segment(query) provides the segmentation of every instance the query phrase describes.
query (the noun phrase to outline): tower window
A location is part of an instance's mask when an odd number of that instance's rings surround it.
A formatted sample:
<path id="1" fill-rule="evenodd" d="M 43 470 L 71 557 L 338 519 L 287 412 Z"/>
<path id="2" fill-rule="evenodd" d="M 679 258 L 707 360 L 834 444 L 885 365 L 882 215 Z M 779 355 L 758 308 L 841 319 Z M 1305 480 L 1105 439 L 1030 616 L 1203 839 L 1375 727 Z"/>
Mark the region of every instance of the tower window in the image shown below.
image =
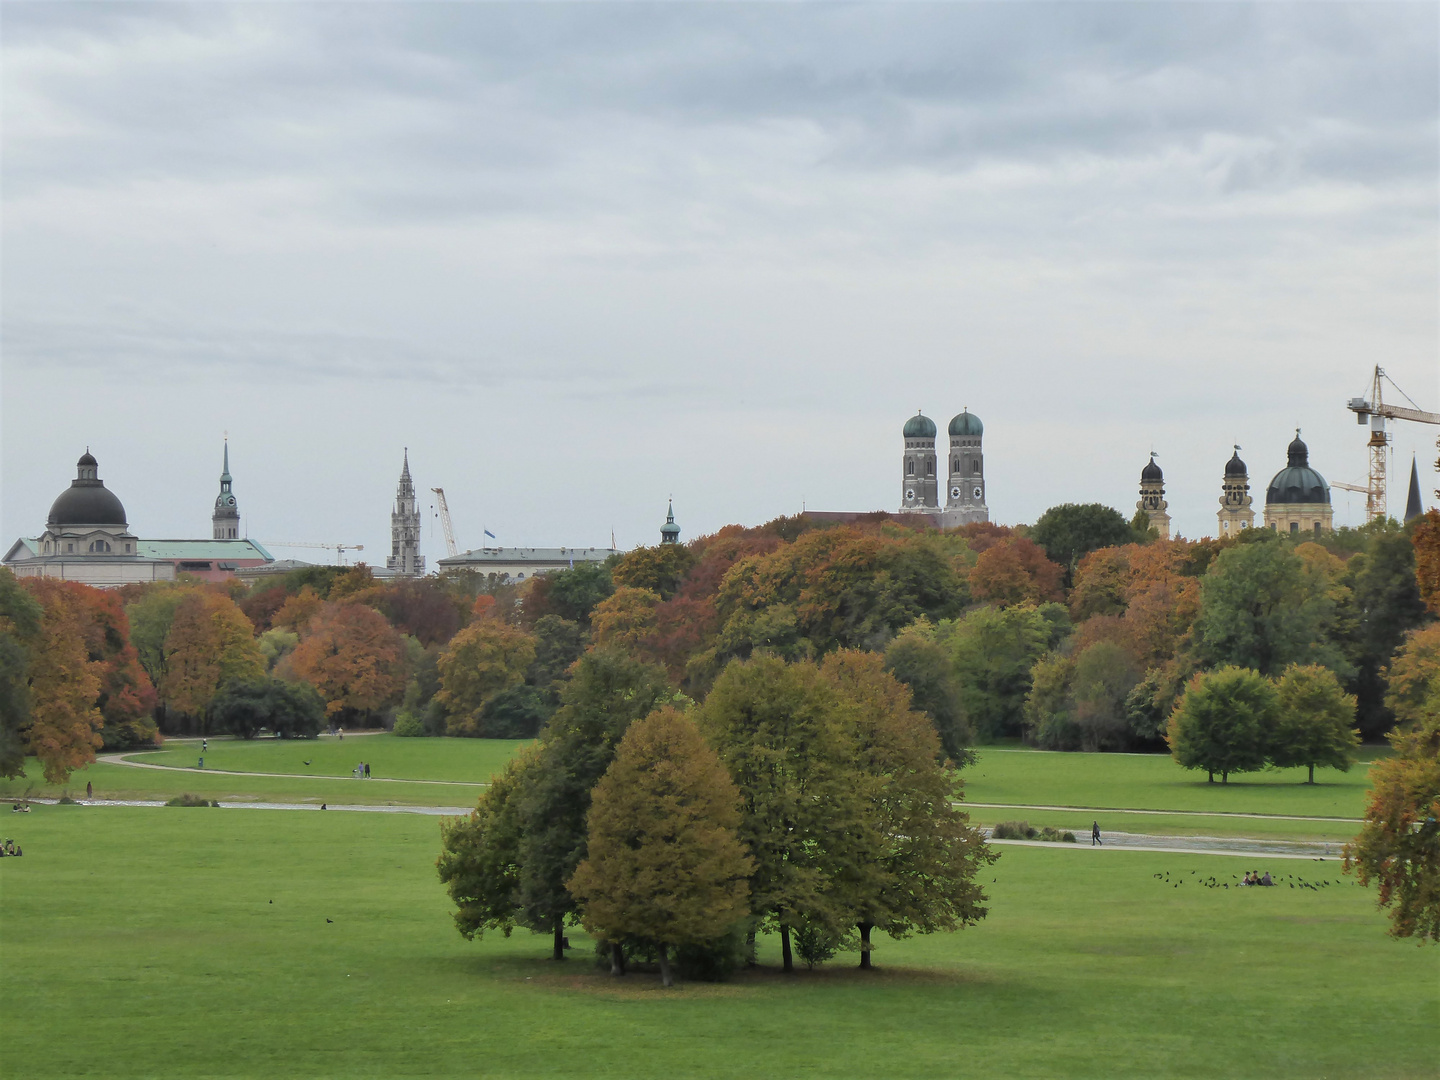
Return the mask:
<path id="1" fill-rule="evenodd" d="M 928 462 L 927 460 L 926 469 L 927 476 L 933 476 L 935 471 L 935 464 L 933 460 Z"/>
<path id="2" fill-rule="evenodd" d="M 1313 526 L 1314 532 L 1317 537 L 1321 534 L 1321 523 L 1318 519 L 1317 521 L 1315 521 Z"/>
<path id="3" fill-rule="evenodd" d="M 907 460 L 907 476 L 913 477 L 915 474 L 915 465 L 913 459 Z"/>

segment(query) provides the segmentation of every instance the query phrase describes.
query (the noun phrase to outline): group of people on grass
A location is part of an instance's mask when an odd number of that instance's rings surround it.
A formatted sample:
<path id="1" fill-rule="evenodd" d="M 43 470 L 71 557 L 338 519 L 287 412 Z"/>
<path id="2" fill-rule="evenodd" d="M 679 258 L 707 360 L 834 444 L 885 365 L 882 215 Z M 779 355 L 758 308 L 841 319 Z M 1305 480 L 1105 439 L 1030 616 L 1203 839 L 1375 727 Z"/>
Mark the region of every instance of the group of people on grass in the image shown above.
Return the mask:
<path id="1" fill-rule="evenodd" d="M 23 854 L 22 849 L 15 843 L 13 839 L 6 838 L 0 846 L 0 857 L 8 856 L 13 857 L 17 857 Z"/>
<path id="2" fill-rule="evenodd" d="M 1247 871 L 1242 884 L 1248 886 L 1273 886 L 1274 882 L 1270 874 L 1267 870 L 1262 876 L 1258 871 Z"/>
<path id="3" fill-rule="evenodd" d="M 369 763 L 361 762 L 352 770 L 352 775 L 356 778 L 362 778 L 366 779 L 371 778 L 371 772 Z"/>

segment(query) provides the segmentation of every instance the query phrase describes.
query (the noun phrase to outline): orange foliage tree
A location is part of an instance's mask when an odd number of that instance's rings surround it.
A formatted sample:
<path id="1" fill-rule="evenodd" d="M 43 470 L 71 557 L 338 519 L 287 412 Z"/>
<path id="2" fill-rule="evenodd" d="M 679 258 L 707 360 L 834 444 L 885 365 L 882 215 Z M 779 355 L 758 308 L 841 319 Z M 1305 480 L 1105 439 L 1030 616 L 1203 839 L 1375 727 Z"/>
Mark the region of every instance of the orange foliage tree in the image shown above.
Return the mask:
<path id="1" fill-rule="evenodd" d="M 1415 525 L 1411 537 L 1415 549 L 1416 575 L 1421 596 L 1430 612 L 1440 615 L 1440 510 L 1431 508 Z"/>
<path id="2" fill-rule="evenodd" d="M 203 719 L 210 702 L 220 687 L 229 683 L 259 681 L 265 673 L 264 661 L 253 635 L 253 625 L 232 599 L 222 593 L 208 590 L 196 590 L 181 600 L 165 639 L 165 676 L 161 694 L 168 708 L 187 717 Z"/>
<path id="3" fill-rule="evenodd" d="M 98 704 L 103 664 L 90 658 L 86 645 L 86 620 L 81 585 L 47 579 L 32 579 L 24 584 L 42 606 L 38 640 L 31 652 L 28 676 L 31 721 L 26 733 L 29 752 L 40 760 L 47 782 L 63 783 L 74 770 L 95 761 L 95 751 L 104 743 L 100 733 L 104 721 Z"/>
<path id="4" fill-rule="evenodd" d="M 302 631 L 302 640 L 288 660 L 291 672 L 315 687 L 326 701 L 326 714 L 333 719 L 372 714 L 398 702 L 407 681 L 402 638 L 379 613 L 360 603 L 326 603 Z"/>
<path id="5" fill-rule="evenodd" d="M 975 598 L 1002 607 L 1023 604 L 1035 605 L 1062 599 L 1063 568 L 1051 561 L 1037 544 L 1027 538 L 1011 537 L 997 541 L 980 554 L 969 576 L 970 589 Z"/>

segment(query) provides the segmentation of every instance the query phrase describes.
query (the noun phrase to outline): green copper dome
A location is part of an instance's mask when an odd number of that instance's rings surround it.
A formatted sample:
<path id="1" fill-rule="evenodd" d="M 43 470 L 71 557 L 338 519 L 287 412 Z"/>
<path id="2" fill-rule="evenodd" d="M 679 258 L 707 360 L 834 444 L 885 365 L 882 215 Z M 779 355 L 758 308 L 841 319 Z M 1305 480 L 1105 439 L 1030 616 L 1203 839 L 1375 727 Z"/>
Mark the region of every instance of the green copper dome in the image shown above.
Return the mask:
<path id="1" fill-rule="evenodd" d="M 983 433 L 983 424 L 977 416 L 969 413 L 967 409 L 953 418 L 949 425 L 949 435 L 953 437 L 981 437 Z"/>
<path id="2" fill-rule="evenodd" d="M 937 433 L 937 428 L 934 422 L 919 412 L 909 419 L 904 426 L 903 433 L 904 438 L 934 438 Z"/>
<path id="3" fill-rule="evenodd" d="M 1308 465 L 1308 448 L 1298 434 L 1288 447 L 1288 466 L 1273 477 L 1266 493 L 1266 505 L 1293 504 L 1330 504 L 1330 494 L 1328 485 L 1322 476 Z"/>

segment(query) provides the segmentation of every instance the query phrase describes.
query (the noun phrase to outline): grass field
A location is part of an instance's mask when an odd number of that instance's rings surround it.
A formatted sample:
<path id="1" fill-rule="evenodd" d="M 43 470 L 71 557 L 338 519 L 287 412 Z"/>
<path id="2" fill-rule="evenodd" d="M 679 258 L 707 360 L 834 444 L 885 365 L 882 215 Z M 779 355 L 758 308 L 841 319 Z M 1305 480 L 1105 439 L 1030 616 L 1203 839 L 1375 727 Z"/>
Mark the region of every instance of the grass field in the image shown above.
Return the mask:
<path id="1" fill-rule="evenodd" d="M 0 992 L 5 1002 L 4 1073 L 16 1077 L 476 1077 L 650 1076 L 997 1077 L 1434 1077 L 1440 1057 L 1440 951 L 1388 940 L 1372 893 L 1342 878 L 1335 862 L 1274 861 L 1271 872 L 1342 882 L 1322 889 L 1210 890 L 1195 879 L 1241 873 L 1258 859 L 1006 847 L 987 877 L 993 914 L 979 926 L 957 934 L 880 943 L 873 978 L 851 970 L 853 953 L 816 972 L 786 977 L 769 968 L 722 985 L 689 984 L 665 993 L 648 974 L 614 980 L 590 966 L 582 934 L 570 962 L 549 962 L 547 940 L 524 933 L 467 944 L 454 932 L 433 865 L 439 843 L 435 820 L 411 816 L 242 810 L 41 806 L 8 824 L 26 857 L 0 861 Z M 773 965 L 777 950 L 765 940 L 761 958 Z"/>

